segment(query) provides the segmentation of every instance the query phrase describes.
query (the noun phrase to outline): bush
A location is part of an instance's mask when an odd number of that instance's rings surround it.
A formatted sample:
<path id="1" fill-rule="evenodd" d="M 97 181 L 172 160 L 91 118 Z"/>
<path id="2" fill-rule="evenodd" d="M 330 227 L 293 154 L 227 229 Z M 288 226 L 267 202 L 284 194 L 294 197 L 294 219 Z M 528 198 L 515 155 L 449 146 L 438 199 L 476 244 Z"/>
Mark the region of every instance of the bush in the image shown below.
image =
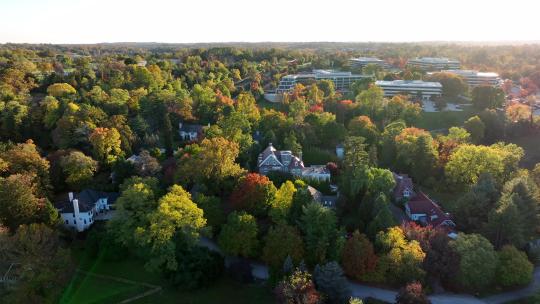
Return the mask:
<path id="1" fill-rule="evenodd" d="M 328 151 L 317 148 L 312 148 L 310 149 L 305 149 L 303 155 L 303 162 L 307 165 L 323 165 L 328 163 L 329 162 L 338 162 L 337 156 L 335 154 Z"/>
<path id="2" fill-rule="evenodd" d="M 502 248 L 498 253 L 499 261 L 496 271 L 496 282 L 502 286 L 508 287 L 527 284 L 532 280 L 533 268 L 533 264 L 528 259 L 525 253 L 518 250 L 515 247 L 507 245 Z"/>
<path id="3" fill-rule="evenodd" d="M 178 265 L 176 271 L 166 271 L 165 274 L 166 278 L 176 287 L 183 290 L 191 290 L 211 285 L 211 283 L 216 281 L 222 275 L 224 268 L 224 258 L 219 254 L 204 247 L 197 247 L 189 248 L 183 247 L 176 251 L 176 260 Z"/>
<path id="4" fill-rule="evenodd" d="M 396 298 L 396 304 L 429 304 L 431 303 L 423 291 L 422 286 L 419 282 L 413 282 L 406 285 L 405 287 L 401 288 Z"/>

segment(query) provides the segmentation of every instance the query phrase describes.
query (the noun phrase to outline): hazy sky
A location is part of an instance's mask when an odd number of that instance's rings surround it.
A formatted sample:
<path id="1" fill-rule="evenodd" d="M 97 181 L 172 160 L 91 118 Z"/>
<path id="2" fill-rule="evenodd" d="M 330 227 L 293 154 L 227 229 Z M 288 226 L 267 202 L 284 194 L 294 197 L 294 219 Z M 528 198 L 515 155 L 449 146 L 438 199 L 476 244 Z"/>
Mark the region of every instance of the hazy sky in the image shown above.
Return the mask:
<path id="1" fill-rule="evenodd" d="M 29 0 L 0 0 L 0 42 L 55 43 L 140 42 L 177 42 L 282 41 L 422 41 L 445 40 L 471 41 L 512 40 L 540 40 L 540 1 L 534 0 L 383 0 L 375 1 L 353 0 L 220 0 Z"/>

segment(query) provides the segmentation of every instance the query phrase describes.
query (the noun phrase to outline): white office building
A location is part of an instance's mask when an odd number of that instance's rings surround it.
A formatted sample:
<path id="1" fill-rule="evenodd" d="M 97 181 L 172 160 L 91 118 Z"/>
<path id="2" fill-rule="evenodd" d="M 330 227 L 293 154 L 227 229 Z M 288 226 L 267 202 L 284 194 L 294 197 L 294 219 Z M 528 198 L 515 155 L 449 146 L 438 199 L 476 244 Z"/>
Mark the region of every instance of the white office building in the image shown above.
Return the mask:
<path id="1" fill-rule="evenodd" d="M 285 76 L 281 79 L 277 89 L 276 90 L 276 94 L 282 94 L 291 92 L 298 83 L 307 84 L 317 81 L 326 79 L 334 81 L 335 89 L 338 91 L 344 92 L 349 90 L 350 85 L 355 81 L 365 78 L 369 78 L 370 76 L 352 74 L 351 72 L 344 72 L 328 70 L 313 70 L 313 72 L 308 74 L 301 74 L 289 75 Z"/>
<path id="2" fill-rule="evenodd" d="M 498 74 L 493 72 L 480 72 L 473 70 L 444 70 L 441 72 L 451 73 L 462 77 L 467 83 L 471 87 L 481 86 L 482 85 L 497 86 L 501 84 L 501 80 Z"/>
<path id="3" fill-rule="evenodd" d="M 419 80 L 395 80 L 391 81 L 376 81 L 375 84 L 383 89 L 385 97 L 391 97 L 396 95 L 400 95 L 421 96 L 421 100 L 429 100 L 433 97 L 440 97 L 442 93 L 442 85 L 438 82 L 427 82 Z"/>
<path id="4" fill-rule="evenodd" d="M 418 68 L 427 71 L 431 71 L 449 69 L 460 69 L 460 61 L 447 58 L 423 57 L 419 58 L 411 59 L 407 62 L 409 66 Z"/>
<path id="5" fill-rule="evenodd" d="M 384 68 L 388 68 L 389 66 L 385 61 L 378 58 L 372 57 L 359 57 L 357 58 L 353 58 L 349 59 L 349 63 L 352 68 L 362 68 L 370 64 L 382 66 L 380 67 Z"/>

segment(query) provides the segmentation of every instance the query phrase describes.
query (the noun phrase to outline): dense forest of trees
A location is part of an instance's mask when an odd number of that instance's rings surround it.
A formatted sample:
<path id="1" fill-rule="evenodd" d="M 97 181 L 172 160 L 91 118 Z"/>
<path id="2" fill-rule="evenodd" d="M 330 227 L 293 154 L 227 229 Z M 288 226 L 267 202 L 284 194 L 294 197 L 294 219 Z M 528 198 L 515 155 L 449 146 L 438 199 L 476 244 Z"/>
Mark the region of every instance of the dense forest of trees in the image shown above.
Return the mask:
<path id="1" fill-rule="evenodd" d="M 441 286 L 452 291 L 480 292 L 493 288 L 511 288 L 529 283 L 539 251 L 525 250 L 529 242 L 538 238 L 540 166 L 525 168 L 520 166 L 525 149 L 508 141 L 518 134 L 536 135 L 540 130 L 539 120 L 532 116 L 530 105 L 520 104 L 502 109 L 505 91 L 488 87 L 468 88 L 462 79 L 440 73 L 428 76 L 443 83 L 445 96 L 470 95 L 476 112 L 462 124 L 434 132 L 416 127 L 423 114 L 421 105 L 404 95 L 386 99 L 374 79 L 429 79 L 425 73 L 405 67 L 407 58 L 419 56 L 447 56 L 461 60 L 463 67 L 494 71 L 524 88 L 524 95 L 534 95 L 540 85 L 540 47 L 536 45 L 500 46 L 401 44 L 311 45 L 307 44 L 215 47 L 162 45 L 22 46 L 0 45 L 0 256 L 2 260 L 24 264 L 19 282 L 1 295 L 13 303 L 55 302 L 71 280 L 76 264 L 68 249 L 76 242 L 84 242 L 87 251 L 106 259 L 137 258 L 146 269 L 160 274 L 176 287 L 190 290 L 208 286 L 224 274 L 223 256 L 198 245 L 201 235 L 215 240 L 225 255 L 264 261 L 270 268 L 270 282 L 279 303 L 347 303 L 351 296 L 346 279 L 401 288 L 397 303 L 426 303 L 423 287 Z M 275 88 L 281 76 L 315 68 L 349 69 L 347 59 L 360 55 L 375 55 L 402 69 L 400 73 L 375 70 L 373 79 L 355 83 L 347 94 L 338 92 L 330 80 L 299 86 L 278 105 L 263 101 L 264 90 Z M 452 240 L 444 229 L 398 222 L 391 211 L 404 207 L 391 196 L 395 183 L 392 172 L 410 174 L 418 188 L 433 193 L 453 193 L 452 201 L 445 203 L 457 225 L 458 237 Z M 269 144 L 301 154 L 306 164 L 326 164 L 340 193 L 336 208 L 329 208 L 315 202 L 309 190 L 312 186 L 322 191 L 330 186 L 279 174 L 264 176 L 257 173 L 257 155 Z M 88 188 L 119 193 L 113 219 L 79 236 L 63 227 L 54 204 L 59 195 Z M 178 133 L 180 122 L 204 125 L 204 137 L 194 141 L 182 141 Z M 336 145 L 343 144 L 345 156 L 340 160 L 334 153 Z M 132 154 L 140 157 L 136 164 L 127 160 Z"/>

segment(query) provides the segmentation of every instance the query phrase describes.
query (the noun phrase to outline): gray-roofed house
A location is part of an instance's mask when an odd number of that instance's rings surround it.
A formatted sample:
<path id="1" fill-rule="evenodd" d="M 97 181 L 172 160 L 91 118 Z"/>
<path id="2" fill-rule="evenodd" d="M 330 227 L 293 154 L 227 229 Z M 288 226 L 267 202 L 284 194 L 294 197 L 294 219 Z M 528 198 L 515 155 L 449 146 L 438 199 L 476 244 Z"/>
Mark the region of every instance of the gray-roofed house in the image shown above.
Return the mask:
<path id="1" fill-rule="evenodd" d="M 325 195 L 315 188 L 311 186 L 308 186 L 307 189 L 311 195 L 314 201 L 323 205 L 323 206 L 332 208 L 335 207 L 338 197 L 337 195 Z"/>
<path id="2" fill-rule="evenodd" d="M 69 192 L 68 195 L 56 203 L 56 207 L 59 212 L 63 222 L 66 227 L 73 229 L 79 232 L 86 230 L 93 224 L 97 216 L 110 210 L 118 198 L 119 194 L 114 192 L 104 192 L 86 189 L 78 193 Z"/>
<path id="3" fill-rule="evenodd" d="M 198 124 L 188 124 L 180 122 L 179 125 L 179 130 L 180 138 L 185 141 L 193 141 L 197 140 L 202 136 L 203 132 L 203 126 Z"/>
<path id="4" fill-rule="evenodd" d="M 330 171 L 323 165 L 316 165 L 305 167 L 301 158 L 292 154 L 292 152 L 288 150 L 278 150 L 273 147 L 271 142 L 268 147 L 259 154 L 257 163 L 259 172 L 260 174 L 265 175 L 272 171 L 284 172 L 289 173 L 297 177 L 321 181 L 330 181 Z"/>

